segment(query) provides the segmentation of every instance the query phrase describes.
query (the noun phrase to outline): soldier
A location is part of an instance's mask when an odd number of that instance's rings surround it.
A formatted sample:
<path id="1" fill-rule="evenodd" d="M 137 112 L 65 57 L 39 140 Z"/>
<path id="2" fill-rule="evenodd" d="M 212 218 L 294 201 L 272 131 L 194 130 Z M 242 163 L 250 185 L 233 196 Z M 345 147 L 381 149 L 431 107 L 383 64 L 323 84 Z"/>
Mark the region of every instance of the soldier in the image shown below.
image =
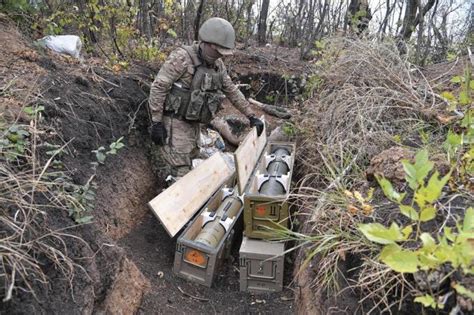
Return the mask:
<path id="1" fill-rule="evenodd" d="M 251 126 L 256 126 L 259 137 L 263 129 L 263 123 L 253 113 L 248 102 L 240 91 L 233 83 L 228 74 L 221 58 L 233 54 L 232 50 L 235 46 L 235 33 L 231 24 L 226 20 L 219 18 L 211 18 L 201 25 L 199 32 L 199 41 L 190 46 L 183 46 L 173 51 L 162 66 L 151 87 L 149 102 L 152 120 L 151 137 L 154 143 L 158 145 L 160 157 L 169 168 L 172 176 L 177 177 L 183 177 L 191 168 L 191 161 L 197 154 L 197 142 L 199 135 L 199 125 L 209 123 L 219 109 L 223 100 L 226 96 L 237 109 L 243 113 L 249 120 Z"/>

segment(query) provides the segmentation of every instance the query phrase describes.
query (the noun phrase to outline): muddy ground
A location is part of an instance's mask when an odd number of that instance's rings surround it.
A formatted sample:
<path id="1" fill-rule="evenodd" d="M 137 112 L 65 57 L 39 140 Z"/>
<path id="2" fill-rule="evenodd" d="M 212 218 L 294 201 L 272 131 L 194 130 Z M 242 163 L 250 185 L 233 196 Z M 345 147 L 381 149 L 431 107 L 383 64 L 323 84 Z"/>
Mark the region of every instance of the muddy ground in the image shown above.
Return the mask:
<path id="1" fill-rule="evenodd" d="M 158 221 L 147 208 L 146 203 L 164 189 L 163 180 L 154 173 L 150 152 L 152 146 L 147 129 L 149 123 L 146 106 L 149 85 L 158 66 L 138 64 L 121 73 L 115 73 L 105 68 L 99 59 L 86 59 L 82 64 L 69 58 L 38 50 L 6 20 L 1 20 L 0 41 L 11 45 L 1 47 L 2 86 L 14 78 L 15 89 L 13 94 L 2 95 L 1 106 L 3 117 L 27 123 L 27 118 L 22 116 L 21 109 L 25 102 L 37 103 L 44 106 L 44 123 L 51 130 L 43 135 L 42 141 L 57 144 L 69 143 L 62 159 L 66 171 L 76 185 L 84 185 L 93 175 L 90 162 L 96 161 L 91 151 L 107 145 L 123 136 L 126 147 L 116 155 L 108 157 L 104 165 L 100 165 L 94 178 L 97 188 L 93 222 L 67 230 L 73 235 L 82 238 L 84 242 L 71 237 L 65 240 L 69 255 L 81 268 L 76 268 L 72 282 L 67 281 L 53 266 L 38 258 L 50 279 L 47 284 L 35 284 L 37 296 L 15 290 L 13 300 L 0 305 L 0 313 L 11 314 L 40 313 L 125 313 L 153 314 L 160 313 L 268 313 L 286 314 L 293 313 L 294 300 L 291 284 L 292 265 L 289 257 L 286 266 L 285 289 L 281 293 L 257 295 L 239 292 L 238 254 L 239 238 L 235 242 L 230 258 L 216 278 L 213 288 L 208 288 L 182 280 L 173 274 L 172 269 L 176 239 L 170 238 Z M 251 75 L 262 85 L 268 89 L 276 89 L 281 83 L 264 82 L 268 75 L 268 69 L 255 67 L 259 60 L 254 58 L 255 54 L 241 52 L 231 66 L 233 76 Z M 66 212 L 52 209 L 47 216 L 47 225 L 54 230 L 75 224 Z M 271 76 L 275 76 L 277 69 L 272 65 Z M 252 75 L 248 69 L 256 69 Z M 253 95 L 263 92 L 254 90 Z M 281 60 L 282 67 L 287 63 Z"/>

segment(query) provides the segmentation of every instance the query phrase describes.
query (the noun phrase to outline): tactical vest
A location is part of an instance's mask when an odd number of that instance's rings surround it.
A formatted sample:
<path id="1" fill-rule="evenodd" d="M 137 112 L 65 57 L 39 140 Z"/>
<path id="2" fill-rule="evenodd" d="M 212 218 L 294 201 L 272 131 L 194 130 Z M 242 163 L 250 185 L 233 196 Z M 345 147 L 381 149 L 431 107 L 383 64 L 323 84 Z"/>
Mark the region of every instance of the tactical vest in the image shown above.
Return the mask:
<path id="1" fill-rule="evenodd" d="M 194 66 L 194 73 L 190 89 L 185 88 L 178 83 L 174 83 L 165 101 L 165 114 L 171 115 L 178 118 L 191 121 L 198 121 L 206 124 L 210 122 L 215 115 L 225 97 L 222 91 L 224 73 L 214 68 L 209 68 L 200 62 L 192 46 L 182 46 L 190 56 Z"/>

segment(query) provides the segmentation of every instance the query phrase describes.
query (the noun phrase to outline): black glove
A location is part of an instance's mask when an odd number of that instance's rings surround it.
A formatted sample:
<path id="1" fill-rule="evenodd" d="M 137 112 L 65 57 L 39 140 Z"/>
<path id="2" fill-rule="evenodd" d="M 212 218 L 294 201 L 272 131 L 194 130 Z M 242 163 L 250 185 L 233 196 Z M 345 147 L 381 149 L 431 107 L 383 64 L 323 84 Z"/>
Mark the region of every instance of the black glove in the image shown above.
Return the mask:
<path id="1" fill-rule="evenodd" d="M 254 117 L 250 117 L 249 119 L 251 128 L 252 127 L 256 127 L 257 131 L 257 135 L 260 136 L 263 130 L 264 126 L 263 122 L 259 119 Z"/>
<path id="2" fill-rule="evenodd" d="M 151 138 L 154 143 L 161 146 L 165 144 L 166 143 L 167 133 L 166 129 L 163 124 L 162 122 L 156 122 L 152 125 L 151 130 Z"/>

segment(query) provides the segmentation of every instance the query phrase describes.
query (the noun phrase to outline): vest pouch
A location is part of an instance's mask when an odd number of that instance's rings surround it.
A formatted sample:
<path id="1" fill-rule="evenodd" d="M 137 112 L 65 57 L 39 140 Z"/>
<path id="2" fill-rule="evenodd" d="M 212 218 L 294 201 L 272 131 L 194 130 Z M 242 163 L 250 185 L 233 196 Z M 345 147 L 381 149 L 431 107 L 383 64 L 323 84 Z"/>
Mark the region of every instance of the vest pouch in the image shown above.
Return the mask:
<path id="1" fill-rule="evenodd" d="M 180 96 L 169 93 L 166 98 L 165 105 L 165 111 L 167 112 L 171 112 L 175 113 L 178 111 L 181 104 L 181 98 Z"/>
<path id="2" fill-rule="evenodd" d="M 165 101 L 165 112 L 172 112 L 176 114 L 180 114 L 183 110 L 183 109 L 187 108 L 190 98 L 191 93 L 189 89 L 186 89 L 177 85 L 178 84 L 173 84 L 171 91 L 168 94 Z"/>
<path id="3" fill-rule="evenodd" d="M 187 120 L 193 121 L 200 120 L 201 116 L 201 112 L 206 102 L 206 93 L 199 90 L 194 90 L 191 94 L 191 98 L 186 110 L 184 117 Z"/>
<path id="4" fill-rule="evenodd" d="M 202 109 L 201 116 L 201 122 L 206 124 L 210 122 L 220 108 L 220 106 L 222 102 L 225 97 L 223 94 L 219 93 L 214 93 L 208 92 L 207 94 L 206 92 L 207 102 L 207 106 L 206 106 Z"/>

